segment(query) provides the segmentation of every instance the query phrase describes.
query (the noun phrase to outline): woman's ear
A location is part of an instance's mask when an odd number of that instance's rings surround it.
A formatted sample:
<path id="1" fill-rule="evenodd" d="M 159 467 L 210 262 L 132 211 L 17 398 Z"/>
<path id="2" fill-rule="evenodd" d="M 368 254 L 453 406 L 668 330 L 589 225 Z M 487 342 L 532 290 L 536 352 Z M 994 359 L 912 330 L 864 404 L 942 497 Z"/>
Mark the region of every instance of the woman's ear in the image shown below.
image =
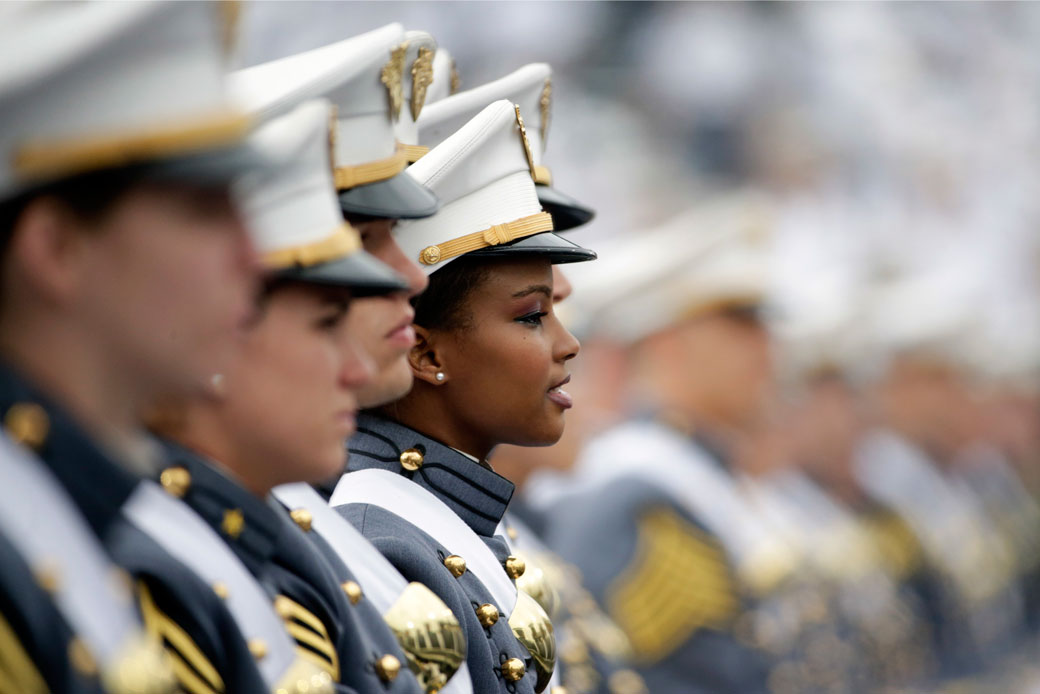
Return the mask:
<path id="1" fill-rule="evenodd" d="M 415 378 L 422 380 L 433 385 L 441 385 L 449 379 L 443 368 L 442 360 L 438 352 L 437 341 L 430 331 L 423 327 L 412 324 L 416 334 L 416 340 L 407 357 L 412 371 Z"/>

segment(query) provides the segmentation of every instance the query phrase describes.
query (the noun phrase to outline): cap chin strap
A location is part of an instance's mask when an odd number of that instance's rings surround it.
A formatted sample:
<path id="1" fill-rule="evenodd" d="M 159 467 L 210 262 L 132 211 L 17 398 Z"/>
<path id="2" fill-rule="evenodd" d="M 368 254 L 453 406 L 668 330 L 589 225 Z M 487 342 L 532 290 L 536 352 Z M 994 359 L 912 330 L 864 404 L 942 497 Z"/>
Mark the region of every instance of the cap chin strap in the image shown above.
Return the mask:
<path id="1" fill-rule="evenodd" d="M 419 261 L 425 265 L 432 265 L 445 260 L 449 260 L 469 252 L 506 243 L 535 234 L 553 230 L 551 215 L 545 212 L 539 213 L 501 224 L 435 245 L 428 246 L 420 252 Z"/>

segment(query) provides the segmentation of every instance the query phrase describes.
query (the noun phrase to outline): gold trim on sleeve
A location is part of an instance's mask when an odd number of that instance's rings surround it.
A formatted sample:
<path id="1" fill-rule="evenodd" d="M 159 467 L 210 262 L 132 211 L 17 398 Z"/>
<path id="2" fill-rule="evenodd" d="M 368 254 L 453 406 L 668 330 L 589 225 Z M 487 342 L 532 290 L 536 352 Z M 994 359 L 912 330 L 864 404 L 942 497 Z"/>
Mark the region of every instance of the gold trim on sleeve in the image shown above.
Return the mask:
<path id="1" fill-rule="evenodd" d="M 553 230 L 551 214 L 543 212 L 539 213 L 491 227 L 482 231 L 474 232 L 458 238 L 424 248 L 419 255 L 419 261 L 425 265 L 432 265 L 444 260 L 448 260 L 475 250 L 499 245 L 539 233 Z"/>

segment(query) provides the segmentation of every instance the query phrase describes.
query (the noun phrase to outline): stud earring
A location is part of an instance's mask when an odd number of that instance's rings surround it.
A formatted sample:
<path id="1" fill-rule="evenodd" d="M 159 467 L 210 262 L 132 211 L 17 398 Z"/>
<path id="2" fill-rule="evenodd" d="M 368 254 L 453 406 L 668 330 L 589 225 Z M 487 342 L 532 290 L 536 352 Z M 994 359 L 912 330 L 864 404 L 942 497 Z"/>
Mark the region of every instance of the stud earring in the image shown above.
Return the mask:
<path id="1" fill-rule="evenodd" d="M 213 393 L 217 395 L 223 395 L 225 390 L 224 383 L 224 378 L 223 374 L 218 373 L 211 375 L 210 382 L 210 386 Z"/>
<path id="2" fill-rule="evenodd" d="M 435 378 L 438 382 L 443 382 L 445 379 L 445 375 L 444 373 L 440 371 L 436 373 Z"/>

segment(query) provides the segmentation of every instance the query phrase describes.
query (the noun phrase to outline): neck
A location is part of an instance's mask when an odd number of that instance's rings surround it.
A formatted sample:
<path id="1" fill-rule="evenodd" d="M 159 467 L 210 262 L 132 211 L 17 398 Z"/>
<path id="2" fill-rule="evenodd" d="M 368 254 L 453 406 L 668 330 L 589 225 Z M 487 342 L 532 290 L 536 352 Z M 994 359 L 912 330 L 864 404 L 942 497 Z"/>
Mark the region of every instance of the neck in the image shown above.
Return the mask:
<path id="1" fill-rule="evenodd" d="M 11 367 L 64 409 L 105 448 L 127 462 L 135 461 L 140 457 L 142 434 L 140 418 L 145 388 L 113 354 L 91 331 L 80 330 L 55 323 L 24 323 L 0 330 L 0 352 Z"/>
<path id="2" fill-rule="evenodd" d="M 466 422 L 458 417 L 458 408 L 449 407 L 439 392 L 440 388 L 417 380 L 411 392 L 400 400 L 378 409 L 381 414 L 403 425 L 413 429 L 442 443 L 472 456 L 481 461 L 485 461 L 499 442 L 488 440 Z"/>

